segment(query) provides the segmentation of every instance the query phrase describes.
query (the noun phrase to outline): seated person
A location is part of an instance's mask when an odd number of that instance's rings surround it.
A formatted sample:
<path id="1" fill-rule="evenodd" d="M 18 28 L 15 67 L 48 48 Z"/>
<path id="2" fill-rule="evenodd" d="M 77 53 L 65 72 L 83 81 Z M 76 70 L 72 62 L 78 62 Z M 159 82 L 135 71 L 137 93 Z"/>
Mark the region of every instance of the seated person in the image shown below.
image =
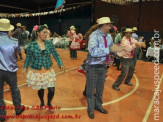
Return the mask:
<path id="1" fill-rule="evenodd" d="M 154 48 L 154 38 L 153 37 L 151 38 L 149 43 L 150 47 Z"/>

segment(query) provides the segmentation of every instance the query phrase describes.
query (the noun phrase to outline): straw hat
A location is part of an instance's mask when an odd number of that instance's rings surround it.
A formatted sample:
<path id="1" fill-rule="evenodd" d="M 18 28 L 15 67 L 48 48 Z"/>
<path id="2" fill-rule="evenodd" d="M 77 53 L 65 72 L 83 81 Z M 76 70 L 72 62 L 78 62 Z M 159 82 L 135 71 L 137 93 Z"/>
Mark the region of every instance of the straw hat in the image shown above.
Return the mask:
<path id="1" fill-rule="evenodd" d="M 154 40 L 154 37 L 153 37 L 149 40 Z"/>
<path id="2" fill-rule="evenodd" d="M 6 19 L 2 18 L 4 19 L 0 19 L 0 31 L 9 31 L 14 29 L 14 26 L 10 24 L 10 20 Z"/>
<path id="3" fill-rule="evenodd" d="M 133 31 L 137 31 L 137 27 L 133 27 L 132 29 Z"/>
<path id="4" fill-rule="evenodd" d="M 48 25 L 46 24 L 43 25 L 46 26 L 48 29 Z"/>
<path id="5" fill-rule="evenodd" d="M 129 32 L 133 33 L 134 31 L 130 28 L 125 28 L 127 29 L 123 32 Z"/>
<path id="6" fill-rule="evenodd" d="M 114 23 L 112 22 L 111 21 L 109 17 L 104 17 L 97 19 L 96 23 L 97 21 L 98 25 L 110 23 Z"/>
<path id="7" fill-rule="evenodd" d="M 75 30 L 75 27 L 73 26 L 70 27 L 71 30 Z"/>
<path id="8" fill-rule="evenodd" d="M 16 26 L 21 27 L 22 26 L 21 23 L 17 23 Z"/>

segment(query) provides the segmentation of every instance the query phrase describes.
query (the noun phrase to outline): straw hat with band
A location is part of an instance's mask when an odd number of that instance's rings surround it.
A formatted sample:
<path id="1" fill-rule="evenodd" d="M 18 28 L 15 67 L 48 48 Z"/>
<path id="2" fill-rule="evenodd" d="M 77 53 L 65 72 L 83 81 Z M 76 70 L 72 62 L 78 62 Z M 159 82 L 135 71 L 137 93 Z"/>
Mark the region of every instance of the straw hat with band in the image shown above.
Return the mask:
<path id="1" fill-rule="evenodd" d="M 0 19 L 0 31 L 10 31 L 14 29 L 14 26 L 10 24 L 10 20 L 3 18 L 4 19 Z"/>
<path id="2" fill-rule="evenodd" d="M 127 29 L 123 32 L 128 33 L 133 33 L 134 31 L 130 28 L 125 28 Z"/>
<path id="3" fill-rule="evenodd" d="M 154 40 L 154 37 L 153 37 L 149 40 Z"/>
<path id="4" fill-rule="evenodd" d="M 46 26 L 48 29 L 48 25 L 46 24 L 43 25 Z"/>
<path id="5" fill-rule="evenodd" d="M 133 31 L 137 31 L 137 27 L 133 27 L 132 29 Z"/>
<path id="6" fill-rule="evenodd" d="M 75 30 L 75 27 L 73 26 L 70 27 L 71 30 Z"/>
<path id="7" fill-rule="evenodd" d="M 17 23 L 16 26 L 21 27 L 22 26 L 21 23 Z"/>
<path id="8" fill-rule="evenodd" d="M 96 20 L 98 21 L 96 21 L 98 25 L 107 24 L 109 24 L 110 22 L 110 24 L 114 22 L 111 22 L 110 18 L 108 17 L 102 17 L 100 18 Z"/>

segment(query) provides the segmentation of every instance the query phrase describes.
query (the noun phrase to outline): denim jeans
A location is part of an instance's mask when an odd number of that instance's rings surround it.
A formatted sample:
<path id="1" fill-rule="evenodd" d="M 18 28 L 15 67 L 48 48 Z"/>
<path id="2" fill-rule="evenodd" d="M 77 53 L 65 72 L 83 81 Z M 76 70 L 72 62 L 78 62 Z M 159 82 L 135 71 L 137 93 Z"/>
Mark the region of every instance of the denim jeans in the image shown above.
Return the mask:
<path id="1" fill-rule="evenodd" d="M 135 67 L 134 59 L 124 58 L 119 59 L 121 60 L 121 74 L 119 75 L 117 79 L 113 85 L 117 87 L 120 86 L 124 79 L 126 80 L 124 82 L 127 82 L 125 83 L 130 82 L 131 78 L 132 79 Z M 125 78 L 126 76 L 126 79 Z"/>
<path id="2" fill-rule="evenodd" d="M 13 103 L 15 107 L 15 111 L 20 111 L 16 108 L 19 106 L 21 106 L 21 99 L 20 92 L 17 86 L 17 74 L 16 72 L 12 72 L 0 70 L 0 119 L 2 115 L 6 115 L 6 112 L 4 108 L 1 107 L 6 105 L 5 104 L 5 103 L 3 99 L 4 96 L 3 93 L 4 82 L 6 81 L 10 87 L 11 91 L 11 92 Z"/>

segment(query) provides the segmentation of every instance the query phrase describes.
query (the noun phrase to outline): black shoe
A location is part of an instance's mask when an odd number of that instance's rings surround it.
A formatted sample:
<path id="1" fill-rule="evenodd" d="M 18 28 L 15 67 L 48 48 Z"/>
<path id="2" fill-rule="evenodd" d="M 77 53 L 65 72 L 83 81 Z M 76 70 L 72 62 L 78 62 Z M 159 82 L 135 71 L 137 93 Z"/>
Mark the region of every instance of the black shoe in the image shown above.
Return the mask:
<path id="1" fill-rule="evenodd" d="M 41 103 L 40 106 L 41 109 L 44 109 L 45 108 L 45 104 L 43 103 Z"/>
<path id="2" fill-rule="evenodd" d="M 83 91 L 83 95 L 86 96 L 86 91 Z"/>
<path id="3" fill-rule="evenodd" d="M 94 112 L 92 111 L 90 112 L 88 112 L 88 116 L 92 119 L 94 119 Z"/>
<path id="4" fill-rule="evenodd" d="M 117 68 L 118 71 L 120 71 L 120 68 Z"/>
<path id="5" fill-rule="evenodd" d="M 50 112 L 53 113 L 54 113 L 54 107 L 49 103 L 48 102 L 47 106 Z"/>
<path id="6" fill-rule="evenodd" d="M 16 110 L 16 115 L 19 115 L 25 110 L 25 106 L 23 105 L 20 107 L 21 108 Z"/>
<path id="7" fill-rule="evenodd" d="M 117 70 L 119 70 L 120 69 L 117 65 Z"/>
<path id="8" fill-rule="evenodd" d="M 112 88 L 118 91 L 120 91 L 120 88 L 113 85 Z"/>
<path id="9" fill-rule="evenodd" d="M 128 82 L 123 82 L 126 84 L 130 86 L 132 86 L 132 83 Z"/>
<path id="10" fill-rule="evenodd" d="M 105 109 L 101 107 L 102 108 L 95 107 L 95 111 L 96 110 L 104 114 L 107 114 L 108 113 Z"/>

